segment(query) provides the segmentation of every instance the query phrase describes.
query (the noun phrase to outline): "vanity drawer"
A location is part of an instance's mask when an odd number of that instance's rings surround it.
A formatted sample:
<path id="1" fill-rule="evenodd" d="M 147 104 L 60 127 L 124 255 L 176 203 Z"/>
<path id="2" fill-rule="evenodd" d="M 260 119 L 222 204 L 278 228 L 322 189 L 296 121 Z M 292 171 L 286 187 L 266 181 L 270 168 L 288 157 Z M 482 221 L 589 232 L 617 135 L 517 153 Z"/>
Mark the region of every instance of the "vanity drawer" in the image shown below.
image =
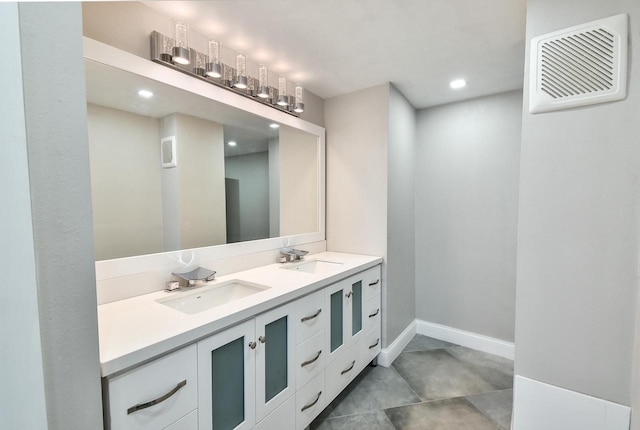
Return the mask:
<path id="1" fill-rule="evenodd" d="M 323 370 L 296 393 L 296 430 L 304 430 L 322 411 L 325 407 L 329 398 L 325 390 L 325 373 Z"/>
<path id="2" fill-rule="evenodd" d="M 367 301 L 381 293 L 381 286 L 382 282 L 381 275 L 380 265 L 378 265 L 365 271 L 361 276 L 363 280 L 363 297 L 364 301 Z"/>
<path id="3" fill-rule="evenodd" d="M 171 425 L 163 430 L 198 430 L 198 419 L 197 410 L 194 410 L 189 414 Z"/>
<path id="4" fill-rule="evenodd" d="M 362 342 L 360 349 L 361 357 L 361 361 L 365 363 L 365 365 L 372 361 L 381 351 L 381 329 L 379 325 L 366 334 Z"/>
<path id="5" fill-rule="evenodd" d="M 131 371 L 108 380 L 108 386 L 110 429 L 115 430 L 123 429 L 130 430 L 155 428 L 163 429 L 179 420 L 197 408 L 197 346 L 193 344 L 142 366 Z M 155 400 L 154 405 L 144 405 Z"/>
<path id="6" fill-rule="evenodd" d="M 325 331 L 322 330 L 298 346 L 296 350 L 296 386 L 298 390 L 324 369 L 326 362 L 326 352 L 324 351 L 325 343 Z"/>
<path id="7" fill-rule="evenodd" d="M 325 371 L 326 375 L 326 380 L 327 398 L 332 399 L 336 397 L 351 381 L 358 374 L 360 369 L 364 368 L 364 355 L 360 352 L 360 348 L 363 342 L 359 342 L 347 349 L 331 363 L 327 367 Z"/>
<path id="8" fill-rule="evenodd" d="M 381 300 L 379 295 L 367 301 L 364 305 L 364 331 L 367 332 L 377 326 L 380 327 L 381 323 Z"/>
<path id="9" fill-rule="evenodd" d="M 320 290 L 296 301 L 296 340 L 298 344 L 304 341 L 323 329 L 326 316 L 324 296 L 324 291 Z"/>
<path id="10" fill-rule="evenodd" d="M 275 430 L 292 429 L 295 427 L 296 411 L 296 400 L 295 396 L 292 396 L 257 424 L 254 428 L 254 430 Z"/>

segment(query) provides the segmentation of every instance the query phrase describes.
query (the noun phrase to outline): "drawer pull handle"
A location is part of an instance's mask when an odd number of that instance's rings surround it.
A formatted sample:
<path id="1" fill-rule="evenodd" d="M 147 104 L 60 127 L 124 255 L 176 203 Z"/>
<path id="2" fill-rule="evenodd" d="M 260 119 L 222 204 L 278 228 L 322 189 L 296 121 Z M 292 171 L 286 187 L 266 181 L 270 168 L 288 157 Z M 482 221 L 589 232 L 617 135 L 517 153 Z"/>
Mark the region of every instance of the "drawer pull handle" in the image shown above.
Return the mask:
<path id="1" fill-rule="evenodd" d="M 372 287 L 378 284 L 379 284 L 380 280 L 381 279 L 377 279 L 375 282 L 369 283 L 369 286 L 373 286 Z"/>
<path id="2" fill-rule="evenodd" d="M 301 410 L 301 412 L 303 412 L 308 409 L 316 405 L 319 400 L 322 393 L 322 391 L 320 391 L 317 395 L 316 399 L 311 403 L 304 406 Z"/>
<path id="3" fill-rule="evenodd" d="M 267 339 L 266 340 L 266 336 L 260 336 L 259 339 L 260 342 L 264 344 L 265 343 Z"/>
<path id="4" fill-rule="evenodd" d="M 321 314 L 322 309 L 318 309 L 318 310 L 315 314 L 301 318 L 301 322 L 305 322 L 309 320 L 311 320 L 317 317 Z"/>
<path id="5" fill-rule="evenodd" d="M 148 402 L 138 404 L 127 409 L 127 414 L 130 414 L 140 410 L 145 409 L 163 402 L 172 396 L 176 393 L 183 387 L 187 384 L 187 380 L 183 380 L 176 385 L 177 386 L 164 395 Z"/>
<path id="6" fill-rule="evenodd" d="M 373 345 L 369 346 L 369 349 L 375 348 L 377 345 L 378 347 L 378 345 L 380 341 L 379 337 L 376 342 Z"/>
<path id="7" fill-rule="evenodd" d="M 253 342 L 249 342 L 248 346 L 252 349 L 255 349 L 257 345 L 255 341 L 251 341 Z"/>
<path id="8" fill-rule="evenodd" d="M 342 371 L 341 374 L 342 375 L 346 374 L 347 373 L 353 369 L 355 365 L 356 361 L 354 360 L 349 368 Z"/>
<path id="9" fill-rule="evenodd" d="M 321 354 L 322 350 L 320 350 L 314 358 L 310 360 L 306 361 L 301 364 L 301 367 L 304 367 L 308 365 L 313 363 L 318 360 Z"/>
<path id="10" fill-rule="evenodd" d="M 379 307 L 375 312 L 369 315 L 369 318 L 372 318 L 378 315 L 380 311 Z"/>
<path id="11" fill-rule="evenodd" d="M 346 295 L 347 298 L 349 298 L 353 295 L 353 291 L 349 291 Z"/>

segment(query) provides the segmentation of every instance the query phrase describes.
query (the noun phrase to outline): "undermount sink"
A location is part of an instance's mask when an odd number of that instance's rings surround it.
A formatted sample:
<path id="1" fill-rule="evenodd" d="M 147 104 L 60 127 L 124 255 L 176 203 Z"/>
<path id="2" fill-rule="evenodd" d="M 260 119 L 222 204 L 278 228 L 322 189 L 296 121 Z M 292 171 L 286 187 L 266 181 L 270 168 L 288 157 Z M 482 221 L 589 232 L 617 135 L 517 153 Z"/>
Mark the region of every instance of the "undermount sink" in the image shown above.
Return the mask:
<path id="1" fill-rule="evenodd" d="M 315 274 L 320 273 L 330 273 L 338 270 L 343 263 L 321 260 L 312 260 L 282 268 L 289 270 L 298 271 L 302 272 Z"/>
<path id="2" fill-rule="evenodd" d="M 213 285 L 202 287 L 195 287 L 194 291 L 183 291 L 176 292 L 174 296 L 157 300 L 157 302 L 174 309 L 187 314 L 196 314 L 246 297 L 269 289 L 269 287 L 238 280 L 232 280 Z"/>

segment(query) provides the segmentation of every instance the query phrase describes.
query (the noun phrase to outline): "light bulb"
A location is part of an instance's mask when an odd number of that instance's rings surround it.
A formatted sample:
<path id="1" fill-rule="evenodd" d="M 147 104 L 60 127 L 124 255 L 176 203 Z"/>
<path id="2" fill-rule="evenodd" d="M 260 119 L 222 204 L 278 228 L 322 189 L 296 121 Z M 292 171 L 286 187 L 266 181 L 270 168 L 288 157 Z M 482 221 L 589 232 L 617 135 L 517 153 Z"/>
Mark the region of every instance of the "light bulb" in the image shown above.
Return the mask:
<path id="1" fill-rule="evenodd" d="M 207 76 L 214 78 L 218 78 L 222 77 L 222 71 L 220 61 L 220 42 L 211 39 L 208 43 L 208 51 L 209 61 L 207 65 Z"/>
<path id="2" fill-rule="evenodd" d="M 466 81 L 463 79 L 458 79 L 450 82 L 450 87 L 453 89 L 460 89 L 466 86 Z"/>
<path id="3" fill-rule="evenodd" d="M 189 34 L 188 25 L 180 22 L 175 23 L 175 45 L 172 51 L 173 57 L 173 61 L 179 64 L 186 65 L 190 64 Z"/>
<path id="4" fill-rule="evenodd" d="M 207 56 L 203 53 L 196 51 L 195 54 L 195 62 L 193 71 L 196 75 L 201 76 L 206 76 L 207 66 Z"/>
<path id="5" fill-rule="evenodd" d="M 257 95 L 261 98 L 269 98 L 268 73 L 268 68 L 264 65 L 259 65 L 259 78 L 258 91 Z"/>
<path id="6" fill-rule="evenodd" d="M 295 97 L 294 104 L 294 112 L 299 113 L 305 112 L 304 111 L 304 102 L 303 97 L 304 91 L 303 86 L 299 83 L 295 85 L 295 89 L 294 93 Z"/>
<path id="7" fill-rule="evenodd" d="M 234 86 L 240 89 L 247 89 L 246 62 L 246 56 L 239 53 L 236 57 L 236 78 Z"/>
<path id="8" fill-rule="evenodd" d="M 289 105 L 289 102 L 287 92 L 287 81 L 285 77 L 279 77 L 278 82 L 278 99 L 277 104 L 284 107 Z"/>

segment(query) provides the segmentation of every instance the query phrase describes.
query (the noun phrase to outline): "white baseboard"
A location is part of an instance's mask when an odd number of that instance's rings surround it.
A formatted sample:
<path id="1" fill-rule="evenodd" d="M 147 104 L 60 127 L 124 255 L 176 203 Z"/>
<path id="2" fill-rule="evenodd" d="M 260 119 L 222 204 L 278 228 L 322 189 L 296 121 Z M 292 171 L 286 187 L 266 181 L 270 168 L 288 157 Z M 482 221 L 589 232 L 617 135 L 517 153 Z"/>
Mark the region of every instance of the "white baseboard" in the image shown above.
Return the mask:
<path id="1" fill-rule="evenodd" d="M 513 430 L 629 430 L 631 409 L 627 406 L 622 405 L 520 376 L 516 374 L 514 390 L 514 403 Z"/>
<path id="2" fill-rule="evenodd" d="M 514 359 L 514 343 L 450 327 L 420 320 L 416 320 L 416 330 L 417 334 L 423 335 L 464 346 L 469 348 L 499 356 L 512 360 Z"/>
<path id="3" fill-rule="evenodd" d="M 393 341 L 393 343 L 386 348 L 382 349 L 378 357 L 378 365 L 385 367 L 389 367 L 416 334 L 416 319 Z"/>

